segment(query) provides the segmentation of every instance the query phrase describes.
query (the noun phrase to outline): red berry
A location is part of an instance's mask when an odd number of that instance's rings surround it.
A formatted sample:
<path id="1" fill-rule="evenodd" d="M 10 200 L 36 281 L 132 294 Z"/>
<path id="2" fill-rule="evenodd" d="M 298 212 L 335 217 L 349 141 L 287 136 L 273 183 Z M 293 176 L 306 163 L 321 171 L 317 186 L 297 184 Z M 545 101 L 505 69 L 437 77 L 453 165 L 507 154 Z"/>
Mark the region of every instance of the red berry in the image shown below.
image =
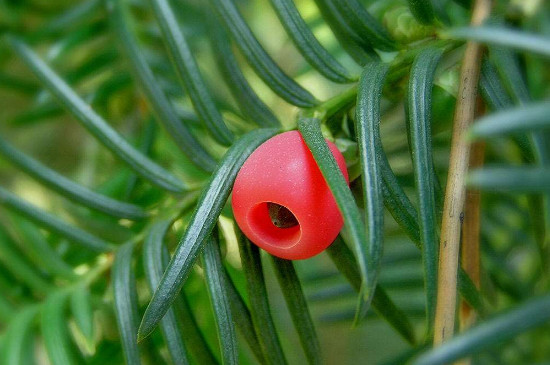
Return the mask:
<path id="1" fill-rule="evenodd" d="M 343 219 L 332 194 L 325 181 L 311 153 L 298 131 L 290 131 L 278 135 L 265 142 L 254 151 L 243 165 L 236 178 L 233 190 L 232 201 L 233 212 L 237 223 L 246 236 L 254 243 L 273 255 L 286 259 L 305 259 L 318 254 L 331 244 L 343 226 Z M 344 158 L 333 143 L 327 142 L 347 182 L 348 176 Z"/>

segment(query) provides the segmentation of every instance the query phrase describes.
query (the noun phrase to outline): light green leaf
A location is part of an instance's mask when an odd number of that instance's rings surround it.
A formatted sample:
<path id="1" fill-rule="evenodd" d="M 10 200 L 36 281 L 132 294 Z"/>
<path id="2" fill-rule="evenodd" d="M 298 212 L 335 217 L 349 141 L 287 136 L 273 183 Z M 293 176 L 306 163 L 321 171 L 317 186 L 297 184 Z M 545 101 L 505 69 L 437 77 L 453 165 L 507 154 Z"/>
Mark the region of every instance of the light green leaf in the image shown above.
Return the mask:
<path id="1" fill-rule="evenodd" d="M 0 353 L 0 362 L 3 364 L 8 364 L 29 365 L 34 363 L 34 359 L 32 355 L 33 342 L 32 332 L 39 309 L 39 306 L 29 306 L 19 311 L 11 320 L 5 332 L 10 334 L 5 339 L 5 350 Z"/>
<path id="2" fill-rule="evenodd" d="M 70 180 L 20 151 L 15 148 L 4 139 L 0 138 L 0 152 L 4 157 L 43 184 L 58 192 L 67 198 L 91 208 L 119 218 L 140 219 L 147 217 L 147 213 L 141 208 L 135 205 L 118 201 L 98 193 Z"/>
<path id="3" fill-rule="evenodd" d="M 50 363 L 58 365 L 65 365 L 78 364 L 77 358 L 75 354 L 74 344 L 71 342 L 68 330 L 67 316 L 65 312 L 68 296 L 68 292 L 64 291 L 59 291 L 50 295 L 43 306 L 41 320 L 41 328 L 42 336 Z"/>
<path id="4" fill-rule="evenodd" d="M 73 242 L 81 245 L 92 250 L 100 252 L 112 249 L 112 245 L 91 234 L 76 227 L 68 224 L 51 214 L 46 212 L 35 206 L 21 199 L 4 189 L 0 187 L 0 204 L 28 218 L 39 225 L 43 226 L 51 231 L 59 234 L 67 238 Z"/>
<path id="5" fill-rule="evenodd" d="M 88 104 L 76 94 L 74 90 L 63 80 L 22 41 L 14 37 L 9 37 L 9 42 L 13 49 L 37 77 L 69 112 L 93 135 L 104 145 L 139 174 L 150 182 L 168 191 L 181 192 L 185 188 L 182 182 L 133 147 L 117 132 L 109 126 L 105 120 L 92 110 Z"/>
<path id="6" fill-rule="evenodd" d="M 70 306 L 72 315 L 76 324 L 76 325 L 84 337 L 88 346 L 92 349 L 95 345 L 94 336 L 94 315 L 90 290 L 86 285 L 79 285 L 70 295 Z"/>

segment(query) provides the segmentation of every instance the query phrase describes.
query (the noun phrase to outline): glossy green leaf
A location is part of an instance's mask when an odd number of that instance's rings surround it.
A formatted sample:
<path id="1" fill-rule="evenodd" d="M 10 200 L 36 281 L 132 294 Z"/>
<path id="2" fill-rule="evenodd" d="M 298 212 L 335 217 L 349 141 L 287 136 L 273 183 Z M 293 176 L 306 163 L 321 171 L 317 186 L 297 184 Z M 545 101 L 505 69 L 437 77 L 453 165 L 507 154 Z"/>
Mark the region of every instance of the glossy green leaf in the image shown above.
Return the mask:
<path id="1" fill-rule="evenodd" d="M 225 276 L 223 273 L 223 265 L 218 240 L 213 237 L 217 236 L 217 230 L 215 230 L 206 240 L 202 255 L 202 259 L 210 301 L 214 312 L 214 316 L 218 332 L 218 336 L 222 357 L 222 364 L 238 364 L 238 353 L 237 340 L 229 298 Z"/>
<path id="2" fill-rule="evenodd" d="M 432 104 L 431 97 L 435 71 L 443 53 L 441 49 L 429 48 L 419 54 L 415 59 L 412 66 L 408 90 L 408 108 L 409 126 L 415 181 L 419 205 L 418 218 L 419 216 L 420 239 L 422 243 L 422 254 L 424 268 L 427 322 L 428 328 L 432 328 L 435 317 L 435 309 L 437 294 L 437 274 L 439 239 L 438 234 L 438 221 L 436 213 L 435 184 L 435 176 L 433 172 L 433 165 L 431 131 L 431 112 Z"/>
<path id="3" fill-rule="evenodd" d="M 119 248 L 116 254 L 112 270 L 114 305 L 117 323 L 120 334 L 123 352 L 126 364 L 137 365 L 141 363 L 139 350 L 137 340 L 137 326 L 139 321 L 138 306 L 138 302 L 134 270 L 132 266 L 132 257 L 134 246 L 134 242 L 128 242 Z"/>
<path id="4" fill-rule="evenodd" d="M 153 291 L 160 282 L 165 266 L 163 263 L 163 256 L 168 257 L 168 251 L 163 244 L 163 240 L 169 227 L 171 226 L 171 221 L 167 220 L 162 220 L 152 226 L 146 239 L 143 250 L 143 259 L 145 271 L 148 280 L 149 286 Z M 186 347 L 183 341 L 186 336 L 178 322 L 174 309 L 170 308 L 159 324 L 173 364 L 182 365 L 189 363 Z"/>
<path id="5" fill-rule="evenodd" d="M 365 226 L 362 220 L 361 214 L 356 204 L 352 194 L 321 132 L 319 120 L 314 118 L 303 118 L 298 121 L 298 127 L 304 140 L 311 152 L 336 201 L 344 220 L 344 228 L 348 231 L 358 264 L 362 282 L 359 298 L 356 322 L 360 319 L 360 315 L 366 312 L 372 298 L 374 287 L 369 286 L 371 282 L 368 276 L 374 274 L 371 264 L 371 260 L 369 248 L 365 247 L 367 243 L 366 237 Z"/>
<path id="6" fill-rule="evenodd" d="M 212 135 L 217 141 L 225 145 L 231 144 L 233 137 L 231 132 L 224 123 L 223 119 L 207 89 L 188 43 L 167 0 L 153 0 L 151 3 L 158 23 L 163 34 L 163 40 L 169 52 L 171 59 L 200 119 L 204 122 Z"/>
<path id="7" fill-rule="evenodd" d="M 46 280 L 30 263 L 25 260 L 13 245 L 12 241 L 8 235 L 0 227 L 0 261 L 7 270 L 16 278 L 36 292 L 43 294 L 47 293 L 52 287 L 51 283 Z"/>
<path id="8" fill-rule="evenodd" d="M 423 24 L 431 24 L 434 20 L 434 7 L 431 0 L 408 0 L 408 4 L 410 9 L 412 13 L 419 22 Z"/>
<path id="9" fill-rule="evenodd" d="M 268 295 L 265 283 L 259 248 L 244 237 L 241 236 L 239 240 L 239 249 L 241 257 L 241 261 L 246 280 L 252 320 L 256 333 L 260 334 L 258 337 L 263 354 L 264 359 L 266 364 L 287 364 L 286 360 L 272 317 L 268 299 Z"/>
<path id="10" fill-rule="evenodd" d="M 377 19 L 372 16 L 360 2 L 359 0 L 325 0 L 325 1 L 334 3 L 337 10 L 351 29 L 360 37 L 367 40 L 373 47 L 386 51 L 391 51 L 395 49 L 395 43 L 388 32 Z"/>
<path id="11" fill-rule="evenodd" d="M 372 308 L 392 326 L 396 329 L 401 336 L 410 343 L 414 345 L 415 341 L 414 330 L 406 314 L 396 306 L 380 285 L 377 287 L 372 300 Z M 337 268 L 346 278 L 355 290 L 359 292 L 361 285 L 361 279 L 357 264 L 352 252 L 339 236 L 333 243 L 333 244 L 327 248 L 327 253 Z"/>
<path id="12" fill-rule="evenodd" d="M 485 190 L 512 192 L 523 192 L 527 193 L 540 192 L 550 192 L 550 187 L 549 183 L 550 179 L 550 167 L 487 167 L 482 169 L 471 171 L 466 182 L 471 186 Z"/>
<path id="13" fill-rule="evenodd" d="M 268 54 L 258 41 L 246 23 L 236 6 L 233 0 L 211 0 L 214 9 L 235 41 L 235 43 L 239 48 L 250 65 L 258 75 L 275 93 L 288 102 L 299 107 L 312 107 L 318 103 L 316 99 L 307 91 L 298 84 L 283 71 Z"/>
<path id="14" fill-rule="evenodd" d="M 238 329 L 245 339 L 259 363 L 263 363 L 263 355 L 256 331 L 253 324 L 251 314 L 244 300 L 238 291 L 226 270 L 224 272 L 228 299 L 231 305 L 233 316 Z"/>
<path id="15" fill-rule="evenodd" d="M 304 352 L 309 364 L 321 364 L 322 356 L 321 348 L 302 288 L 300 281 L 295 269 L 292 261 L 286 260 L 271 256 L 272 263 L 292 319 L 297 332 Z"/>
<path id="16" fill-rule="evenodd" d="M 51 231 L 59 234 L 67 238 L 73 242 L 79 244 L 92 250 L 101 252 L 110 250 L 112 245 L 93 235 L 74 226 L 68 224 L 51 214 L 46 212 L 35 206 L 23 200 L 6 190 L 0 187 L 0 205 L 3 205 Z"/>
<path id="17" fill-rule="evenodd" d="M 158 287 L 155 291 L 142 320 L 139 331 L 139 339 L 141 340 L 150 334 L 164 315 L 183 285 L 201 249 L 205 239 L 210 234 L 229 195 L 235 178 L 243 163 L 254 150 L 262 143 L 275 134 L 275 130 L 269 129 L 258 129 L 245 135 L 235 142 L 227 152 L 215 173 L 211 177 L 209 183 L 203 191 L 189 224 L 166 270 Z"/>
<path id="18" fill-rule="evenodd" d="M 508 47 L 524 51 L 536 53 L 550 58 L 550 40 L 544 36 L 515 30 L 503 27 L 493 26 L 483 26 L 481 27 L 465 27 L 452 29 L 445 31 L 444 36 L 454 39 L 464 39 Z"/>
<path id="19" fill-rule="evenodd" d="M 541 130 L 550 129 L 550 102 L 540 102 L 538 103 L 533 103 L 519 107 L 506 109 L 491 114 L 476 121 L 470 130 L 470 136 L 477 138 L 485 138 L 499 136 L 513 133 L 532 132 Z"/>
<path id="20" fill-rule="evenodd" d="M 0 138 L 0 152 L 4 157 L 43 184 L 58 192 L 64 196 L 78 203 L 116 217 L 132 219 L 141 219 L 146 217 L 147 213 L 137 206 L 132 204 L 121 202 L 98 193 L 70 180 L 20 151 L 15 148 L 4 139 Z"/>
<path id="21" fill-rule="evenodd" d="M 76 325 L 88 344 L 92 349 L 94 345 L 94 313 L 92 303 L 92 298 L 90 290 L 86 285 L 79 285 L 70 295 L 70 309 Z"/>
<path id="22" fill-rule="evenodd" d="M 5 338 L 5 350 L 0 353 L 0 362 L 3 364 L 8 364 L 29 365 L 34 363 L 33 356 L 29 356 L 30 351 L 32 355 L 33 339 L 33 327 L 39 310 L 39 306 L 29 306 L 19 311 L 11 320 L 5 332 L 10 334 Z"/>
<path id="23" fill-rule="evenodd" d="M 271 4 L 275 10 L 280 21 L 300 52 L 309 63 L 313 67 L 328 79 L 338 83 L 348 83 L 353 81 L 353 77 L 348 72 L 319 42 L 301 16 L 292 0 L 271 0 Z"/>
<path id="24" fill-rule="evenodd" d="M 42 336 L 48 357 L 51 364 L 62 365 L 78 364 L 77 356 L 75 354 L 74 345 L 71 341 L 67 325 L 67 318 L 65 314 L 65 310 L 67 305 L 68 292 L 64 291 L 58 291 L 50 295 L 43 306 L 41 318 L 41 330 Z"/>
<path id="25" fill-rule="evenodd" d="M 382 189 L 382 178 L 380 170 L 380 159 L 378 145 L 381 145 L 380 126 L 380 102 L 385 76 L 389 67 L 379 62 L 372 62 L 365 66 L 360 78 L 357 96 L 356 113 L 356 131 L 361 167 L 361 175 L 363 190 L 363 198 L 365 202 L 366 223 L 368 234 L 368 248 L 371 271 L 369 273 L 367 286 L 372 295 L 375 289 L 380 269 L 383 252 L 384 218 L 384 207 Z M 364 311 L 360 316 L 365 316 L 367 307 L 364 307 Z"/>
<path id="26" fill-rule="evenodd" d="M 9 42 L 13 49 L 37 77 L 69 112 L 99 141 L 139 174 L 150 182 L 168 191 L 179 192 L 184 191 L 184 186 L 181 181 L 134 148 L 117 132 L 109 126 L 105 120 L 92 110 L 88 104 L 76 94 L 74 90 L 64 81 L 22 41 L 10 36 Z"/>
<path id="27" fill-rule="evenodd" d="M 448 364 L 460 359 L 501 344 L 505 341 L 508 341 L 520 334 L 540 326 L 547 324 L 550 320 L 550 296 L 546 295 L 529 301 L 514 309 L 501 314 L 451 339 L 440 346 L 420 356 L 414 363 L 420 365 L 425 365 Z"/>
<path id="28" fill-rule="evenodd" d="M 137 80 L 148 102 L 151 106 L 157 117 L 158 122 L 162 124 L 170 136 L 175 142 L 178 147 L 198 166 L 208 171 L 213 171 L 216 165 L 216 161 L 209 155 L 192 134 L 187 126 L 179 117 L 170 101 L 162 90 L 143 53 L 139 46 L 135 36 L 131 30 L 131 22 L 125 8 L 125 1 L 116 1 L 110 0 L 108 5 L 114 30 L 116 31 L 127 60 L 129 64 L 132 68 L 134 79 Z"/>
<path id="29" fill-rule="evenodd" d="M 231 48 L 231 41 L 229 37 L 225 32 L 223 28 L 220 27 L 211 19 L 211 41 L 215 58 L 218 66 L 227 85 L 231 90 L 234 95 L 234 99 L 238 104 L 241 111 L 253 122 L 264 127 L 280 127 L 280 122 L 272 111 L 259 97 L 252 88 L 244 76 Z"/>

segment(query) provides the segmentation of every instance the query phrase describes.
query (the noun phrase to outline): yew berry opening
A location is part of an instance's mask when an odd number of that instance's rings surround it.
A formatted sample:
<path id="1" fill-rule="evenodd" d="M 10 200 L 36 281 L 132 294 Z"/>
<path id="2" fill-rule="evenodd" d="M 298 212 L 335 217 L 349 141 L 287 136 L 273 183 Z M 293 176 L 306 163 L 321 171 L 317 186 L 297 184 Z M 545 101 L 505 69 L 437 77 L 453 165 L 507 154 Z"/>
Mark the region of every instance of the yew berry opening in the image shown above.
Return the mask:
<path id="1" fill-rule="evenodd" d="M 301 228 L 297 218 L 288 208 L 278 204 L 270 202 L 262 202 L 254 207 L 250 212 L 248 217 L 251 228 L 264 237 L 265 241 L 271 245 L 283 248 L 288 248 L 293 246 L 300 240 L 301 234 Z"/>
<path id="2" fill-rule="evenodd" d="M 304 259 L 317 255 L 333 242 L 343 225 L 343 220 L 335 200 L 309 149 L 298 131 L 290 131 L 275 136 L 258 147 L 245 162 L 238 173 L 233 187 L 232 206 L 235 219 L 240 228 L 250 241 L 277 257 L 291 260 Z M 348 179 L 345 160 L 334 144 L 327 141 L 328 146 L 346 180 Z"/>

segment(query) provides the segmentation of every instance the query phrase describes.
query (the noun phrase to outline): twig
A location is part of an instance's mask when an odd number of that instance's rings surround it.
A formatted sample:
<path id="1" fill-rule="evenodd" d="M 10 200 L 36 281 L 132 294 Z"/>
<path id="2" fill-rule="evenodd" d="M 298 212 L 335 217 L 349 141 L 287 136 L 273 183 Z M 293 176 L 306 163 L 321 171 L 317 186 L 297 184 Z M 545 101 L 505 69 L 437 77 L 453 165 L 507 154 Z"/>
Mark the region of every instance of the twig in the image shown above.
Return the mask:
<path id="1" fill-rule="evenodd" d="M 470 147 L 465 138 L 465 132 L 474 119 L 482 53 L 483 49 L 481 45 L 468 41 L 461 70 L 459 91 L 455 111 L 450 160 L 441 231 L 437 302 L 434 329 L 434 345 L 438 345 L 453 336 L 456 307 L 457 279 L 461 225 L 465 196 L 465 180 L 470 154 Z M 471 23 L 474 27 L 482 24 L 489 14 L 491 7 L 491 0 L 475 0 Z"/>

